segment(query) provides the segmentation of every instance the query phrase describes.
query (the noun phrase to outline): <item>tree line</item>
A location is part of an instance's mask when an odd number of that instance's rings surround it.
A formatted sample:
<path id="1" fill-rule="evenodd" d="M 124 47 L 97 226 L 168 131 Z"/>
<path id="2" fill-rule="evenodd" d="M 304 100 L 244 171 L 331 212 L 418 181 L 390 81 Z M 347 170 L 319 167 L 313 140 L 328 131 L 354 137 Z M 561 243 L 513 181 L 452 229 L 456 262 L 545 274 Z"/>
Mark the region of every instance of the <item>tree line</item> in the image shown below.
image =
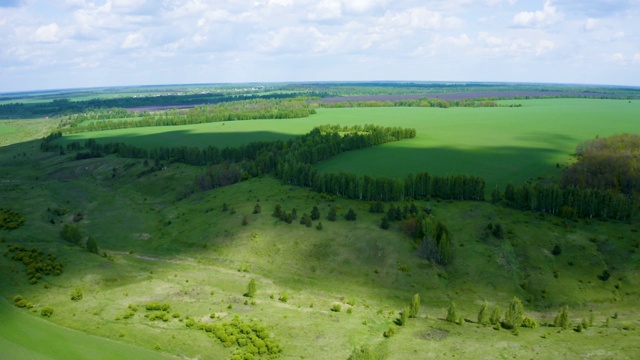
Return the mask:
<path id="1" fill-rule="evenodd" d="M 191 109 L 185 109 L 179 110 L 175 109 L 158 112 L 145 112 L 137 113 L 123 109 L 115 109 L 92 111 L 71 116 L 58 127 L 62 133 L 73 133 L 144 127 L 188 125 L 217 122 L 242 120 L 303 118 L 315 114 L 315 109 L 308 104 L 306 98 L 282 99 L 273 100 L 257 99 L 198 106 Z M 92 122 L 83 124 L 88 121 Z"/>
<path id="2" fill-rule="evenodd" d="M 321 101 L 317 103 L 320 107 L 327 108 L 340 108 L 363 107 L 435 107 L 439 108 L 460 107 L 495 107 L 499 106 L 496 101 L 484 99 L 472 99 L 446 100 L 434 98 L 426 98 L 395 100 L 396 101 L 386 100 L 374 100 L 352 101 L 347 100 L 336 102 L 325 102 Z"/>
<path id="3" fill-rule="evenodd" d="M 635 216 L 638 206 L 638 196 L 630 196 L 611 189 L 603 190 L 571 186 L 563 188 L 557 185 L 531 185 L 527 183 L 517 187 L 510 183 L 506 187 L 502 195 L 497 187 L 492 192 L 492 201 L 497 202 L 503 200 L 507 206 L 521 210 L 532 211 L 556 215 L 566 218 L 596 218 L 622 220 L 630 220 Z"/>
<path id="4" fill-rule="evenodd" d="M 209 93 L 201 94 L 174 95 L 127 97 L 108 98 L 74 101 L 67 99 L 57 99 L 47 102 L 38 102 L 28 103 L 18 102 L 0 105 L 0 118 L 8 119 L 15 118 L 29 118 L 49 116 L 62 116 L 93 111 L 100 109 L 129 108 L 150 106 L 214 104 L 244 100 L 267 99 L 285 99 L 303 96 L 308 97 L 320 97 L 328 94 L 321 92 L 301 92 L 276 92 L 265 94 L 241 94 L 237 95 Z"/>

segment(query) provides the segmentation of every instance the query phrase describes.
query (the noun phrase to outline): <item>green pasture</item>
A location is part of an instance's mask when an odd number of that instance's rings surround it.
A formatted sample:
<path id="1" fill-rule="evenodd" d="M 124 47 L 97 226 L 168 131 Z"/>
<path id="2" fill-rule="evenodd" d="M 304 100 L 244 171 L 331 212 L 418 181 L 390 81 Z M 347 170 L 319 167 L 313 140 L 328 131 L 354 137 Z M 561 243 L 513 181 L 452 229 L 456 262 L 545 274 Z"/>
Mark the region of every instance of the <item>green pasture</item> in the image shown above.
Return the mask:
<path id="1" fill-rule="evenodd" d="M 74 359 L 167 359 L 171 358 L 159 352 L 144 349 L 108 339 L 98 337 L 56 325 L 48 321 L 39 318 L 38 314 L 30 315 L 13 307 L 4 299 L 0 299 L 0 358 L 7 359 L 59 360 Z"/>
<path id="2" fill-rule="evenodd" d="M 241 121 L 184 126 L 125 129 L 67 135 L 61 141 L 80 140 L 94 138 L 104 141 L 121 141 L 149 148 L 160 146 L 234 146 L 251 141 L 285 139 L 308 132 L 315 126 L 322 124 L 354 125 L 371 123 L 387 126 L 413 127 L 417 129 L 417 138 L 342 154 L 317 166 L 320 171 L 349 171 L 361 175 L 404 177 L 411 172 L 427 171 L 435 175 L 460 174 L 472 174 L 485 178 L 488 188 L 496 185 L 503 186 L 510 181 L 517 184 L 534 177 L 559 174 L 556 165 L 568 165 L 577 145 L 587 139 L 619 133 L 640 131 L 637 115 L 640 111 L 640 101 L 589 99 L 538 99 L 501 101 L 502 104 L 522 104 L 522 107 L 471 108 L 369 108 L 319 109 L 316 115 L 301 119 Z"/>

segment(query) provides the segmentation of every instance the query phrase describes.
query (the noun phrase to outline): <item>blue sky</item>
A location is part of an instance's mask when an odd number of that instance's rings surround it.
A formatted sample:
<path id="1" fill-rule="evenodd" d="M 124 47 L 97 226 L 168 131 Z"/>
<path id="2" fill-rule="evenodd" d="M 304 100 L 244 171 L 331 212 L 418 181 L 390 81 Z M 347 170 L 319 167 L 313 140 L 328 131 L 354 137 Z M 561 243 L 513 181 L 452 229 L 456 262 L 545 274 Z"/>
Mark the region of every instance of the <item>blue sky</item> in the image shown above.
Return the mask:
<path id="1" fill-rule="evenodd" d="M 640 86 L 640 0 L 527 0 L 223 0 L 219 1 L 183 0 L 0 0 L 0 92 L 78 87 L 180 83 L 373 80 L 484 81 L 580 83 Z"/>

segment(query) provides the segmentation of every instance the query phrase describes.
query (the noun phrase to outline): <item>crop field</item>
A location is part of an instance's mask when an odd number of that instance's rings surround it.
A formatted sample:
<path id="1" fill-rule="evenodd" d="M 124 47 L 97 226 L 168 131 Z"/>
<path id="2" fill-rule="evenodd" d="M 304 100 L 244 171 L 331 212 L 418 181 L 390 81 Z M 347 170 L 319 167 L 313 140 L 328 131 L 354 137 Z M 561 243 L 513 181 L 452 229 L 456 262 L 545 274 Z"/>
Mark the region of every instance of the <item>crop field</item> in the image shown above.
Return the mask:
<path id="1" fill-rule="evenodd" d="M 503 188 L 508 182 L 521 183 L 533 177 L 558 174 L 557 164 L 564 165 L 569 163 L 577 145 L 587 139 L 640 130 L 637 115 L 640 111 L 640 101 L 589 99 L 539 99 L 535 100 L 504 100 L 501 104 L 522 104 L 522 107 L 471 108 L 370 108 L 318 109 L 316 115 L 300 119 L 238 121 L 184 126 L 124 129 L 66 135 L 62 141 L 79 140 L 93 138 L 108 142 L 123 142 L 149 148 L 171 144 L 178 146 L 232 146 L 253 141 L 285 140 L 309 131 L 315 126 L 325 124 L 353 125 L 370 123 L 379 125 L 417 128 L 417 138 L 372 148 L 345 153 L 318 165 L 320 171 L 348 171 L 361 175 L 390 176 L 404 178 L 408 173 L 424 171 L 437 175 L 458 174 L 471 174 L 483 177 L 489 187 L 497 185 Z"/>

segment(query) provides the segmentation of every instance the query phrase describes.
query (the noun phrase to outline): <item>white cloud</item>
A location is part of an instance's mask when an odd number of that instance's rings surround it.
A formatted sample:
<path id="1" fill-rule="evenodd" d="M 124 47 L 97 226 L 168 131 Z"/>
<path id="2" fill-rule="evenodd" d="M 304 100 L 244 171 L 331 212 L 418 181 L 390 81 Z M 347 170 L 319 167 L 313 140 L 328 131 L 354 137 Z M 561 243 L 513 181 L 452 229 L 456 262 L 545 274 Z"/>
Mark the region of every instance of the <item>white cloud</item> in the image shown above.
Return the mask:
<path id="1" fill-rule="evenodd" d="M 137 34 L 131 34 L 127 35 L 127 36 L 123 42 L 120 47 L 123 49 L 127 49 L 138 48 L 144 45 L 145 41 L 145 37 L 140 33 L 135 33 Z"/>
<path id="2" fill-rule="evenodd" d="M 439 12 L 432 11 L 423 7 L 418 7 L 399 12 L 387 12 L 381 20 L 384 25 L 392 27 L 397 27 L 411 29 L 430 29 L 434 30 L 439 29 L 454 28 L 462 25 L 463 22 L 460 18 L 452 16 L 446 16 Z"/>
<path id="3" fill-rule="evenodd" d="M 307 13 L 307 17 L 311 20 L 324 20 L 340 18 L 342 15 L 342 5 L 340 1 L 332 0 L 323 0 L 318 3 L 312 10 Z"/>
<path id="4" fill-rule="evenodd" d="M 591 31 L 597 28 L 600 22 L 598 19 L 592 18 L 588 18 L 584 21 L 583 28 L 586 31 Z"/>
<path id="5" fill-rule="evenodd" d="M 50 24 L 41 26 L 37 29 L 32 37 L 33 40 L 39 42 L 57 42 L 60 40 L 61 30 L 59 26 L 55 23 Z"/>
<path id="6" fill-rule="evenodd" d="M 531 12 L 524 11 L 516 14 L 513 19 L 513 24 L 517 26 L 526 27 L 543 27 L 555 24 L 564 19 L 564 15 L 557 11 L 555 6 L 552 6 L 551 1 L 547 0 L 544 4 L 542 10 Z"/>
<path id="7" fill-rule="evenodd" d="M 636 53 L 633 55 L 633 59 L 634 63 L 640 63 L 640 53 Z"/>

